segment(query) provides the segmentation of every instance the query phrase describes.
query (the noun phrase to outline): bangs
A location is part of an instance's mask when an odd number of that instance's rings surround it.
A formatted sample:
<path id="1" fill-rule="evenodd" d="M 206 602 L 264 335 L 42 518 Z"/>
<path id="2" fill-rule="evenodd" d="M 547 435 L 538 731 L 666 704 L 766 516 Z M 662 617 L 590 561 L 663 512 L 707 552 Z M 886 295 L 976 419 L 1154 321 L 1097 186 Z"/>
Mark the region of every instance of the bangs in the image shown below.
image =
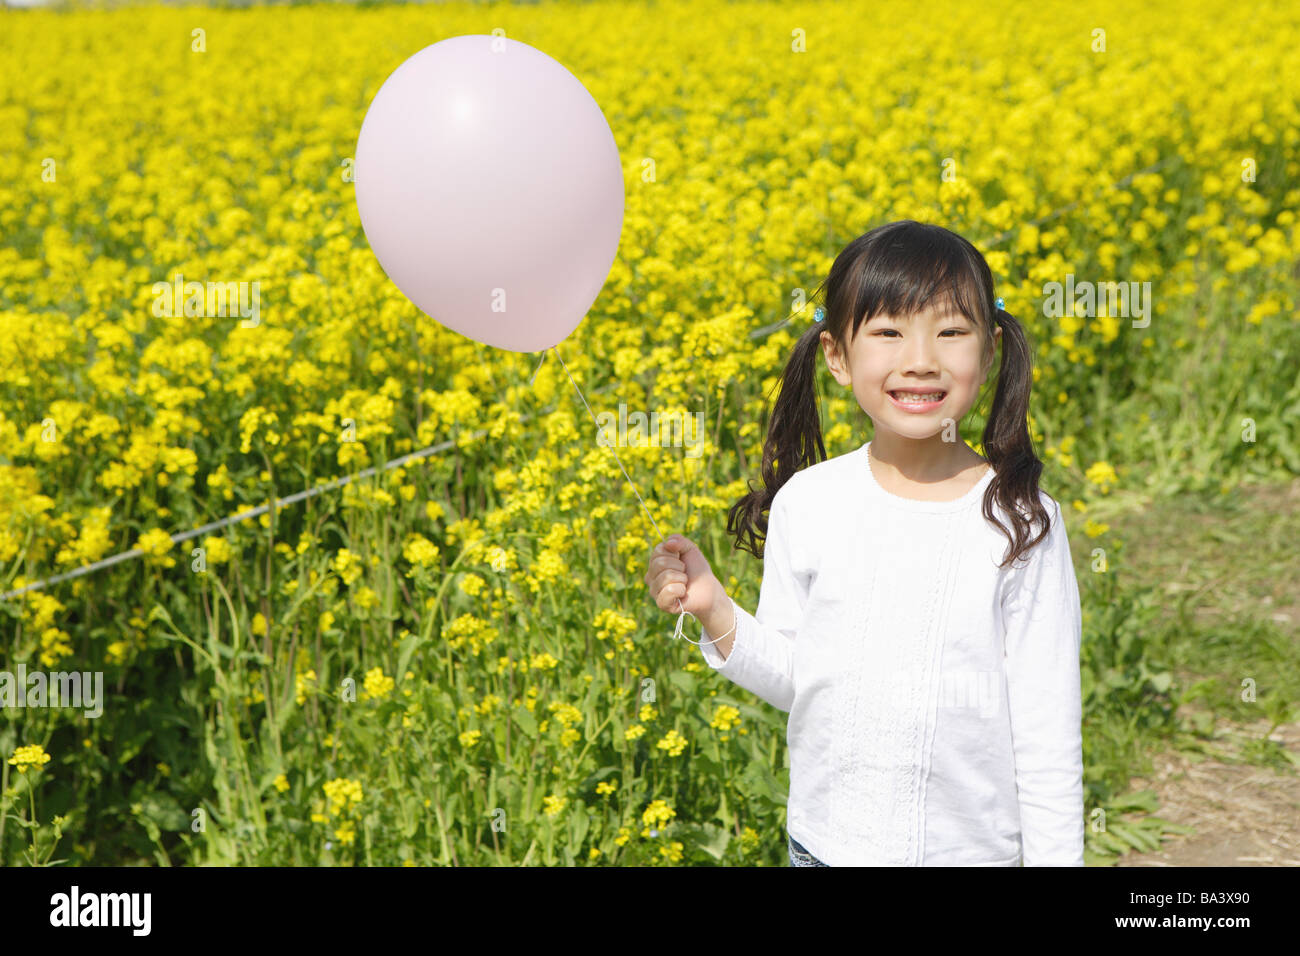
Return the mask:
<path id="1" fill-rule="evenodd" d="M 851 271 L 848 307 L 853 319 L 847 335 L 852 339 L 862 325 L 877 315 L 912 316 L 932 305 L 940 309 L 948 304 L 977 326 L 988 325 L 989 318 L 983 290 L 991 287 L 991 277 L 983 257 L 963 239 L 943 228 L 906 220 L 884 226 L 862 237 L 862 244 L 854 258 L 860 257 L 861 266 Z"/>

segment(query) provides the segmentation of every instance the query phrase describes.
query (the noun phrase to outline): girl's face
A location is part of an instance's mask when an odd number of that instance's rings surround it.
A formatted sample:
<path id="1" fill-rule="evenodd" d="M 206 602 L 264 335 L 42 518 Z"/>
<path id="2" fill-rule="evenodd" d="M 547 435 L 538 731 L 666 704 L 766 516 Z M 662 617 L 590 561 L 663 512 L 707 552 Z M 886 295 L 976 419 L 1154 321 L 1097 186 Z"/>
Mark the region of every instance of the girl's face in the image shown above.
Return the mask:
<path id="1" fill-rule="evenodd" d="M 885 429 L 907 439 L 930 439 L 950 424 L 959 423 L 973 406 L 992 366 L 993 353 L 983 356 L 983 340 L 977 325 L 960 313 L 950 301 L 937 300 L 909 318 L 878 314 L 862 325 L 850 343 L 847 357 L 841 356 L 829 332 L 823 332 L 821 339 L 826 360 L 837 382 L 851 388 L 860 406 L 872 420 L 877 436 Z M 903 406 L 900 392 L 944 393 L 938 400 Z M 994 327 L 994 350 L 1000 341 L 1001 327 Z"/>

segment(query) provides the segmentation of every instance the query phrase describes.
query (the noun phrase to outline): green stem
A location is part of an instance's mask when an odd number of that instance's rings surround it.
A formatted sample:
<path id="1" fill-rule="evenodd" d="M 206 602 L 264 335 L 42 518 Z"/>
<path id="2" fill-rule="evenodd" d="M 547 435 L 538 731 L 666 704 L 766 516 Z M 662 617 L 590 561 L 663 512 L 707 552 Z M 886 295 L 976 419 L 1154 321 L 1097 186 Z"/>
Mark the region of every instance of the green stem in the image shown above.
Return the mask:
<path id="1" fill-rule="evenodd" d="M 261 801 L 257 799 L 246 754 L 241 744 L 238 725 L 231 713 L 235 699 L 223 677 L 222 682 L 227 692 L 226 702 L 229 706 L 221 709 L 222 717 L 233 748 L 238 756 L 241 784 L 258 828 L 261 848 L 266 845 L 265 835 L 266 822 Z M 231 616 L 233 659 L 237 659 L 240 642 L 240 629 L 229 593 L 217 578 L 212 579 L 221 594 Z M 214 644 L 216 634 L 210 631 Z M 219 668 L 215 672 L 221 674 Z"/>
<path id="2" fill-rule="evenodd" d="M 32 865 L 37 865 L 37 844 L 38 826 L 34 801 L 34 785 L 29 779 L 28 784 L 30 815 L 30 821 L 32 826 L 31 837 L 31 846 L 30 850 Z"/>
<path id="3" fill-rule="evenodd" d="M 4 800 L 4 794 L 8 791 L 9 769 L 8 761 L 3 758 L 4 754 L 0 753 L 0 801 Z M 5 845 L 4 838 L 5 827 L 8 814 L 0 806 L 0 865 L 4 864 L 6 858 L 4 852 Z"/>

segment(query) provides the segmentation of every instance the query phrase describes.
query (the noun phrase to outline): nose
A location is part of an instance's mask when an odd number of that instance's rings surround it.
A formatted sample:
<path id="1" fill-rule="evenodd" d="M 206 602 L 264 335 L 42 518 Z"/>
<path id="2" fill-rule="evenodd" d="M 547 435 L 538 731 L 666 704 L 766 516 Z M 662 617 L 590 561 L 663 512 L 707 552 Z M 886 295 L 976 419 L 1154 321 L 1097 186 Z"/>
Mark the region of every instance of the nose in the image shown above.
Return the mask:
<path id="1" fill-rule="evenodd" d="M 936 356 L 936 344 L 926 335 L 909 335 L 905 341 L 902 358 L 902 371 L 922 376 L 939 371 Z"/>

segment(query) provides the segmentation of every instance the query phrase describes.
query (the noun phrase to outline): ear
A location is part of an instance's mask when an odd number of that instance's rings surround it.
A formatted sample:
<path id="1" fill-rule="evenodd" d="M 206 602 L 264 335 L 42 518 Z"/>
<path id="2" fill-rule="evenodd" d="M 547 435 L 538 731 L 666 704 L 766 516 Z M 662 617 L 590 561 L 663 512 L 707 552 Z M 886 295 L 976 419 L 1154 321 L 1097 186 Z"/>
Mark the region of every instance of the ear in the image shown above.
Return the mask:
<path id="1" fill-rule="evenodd" d="M 836 381 L 843 386 L 847 386 L 852 383 L 847 371 L 844 359 L 840 354 L 832 336 L 829 331 L 822 331 L 820 338 L 826 360 L 832 374 Z"/>

